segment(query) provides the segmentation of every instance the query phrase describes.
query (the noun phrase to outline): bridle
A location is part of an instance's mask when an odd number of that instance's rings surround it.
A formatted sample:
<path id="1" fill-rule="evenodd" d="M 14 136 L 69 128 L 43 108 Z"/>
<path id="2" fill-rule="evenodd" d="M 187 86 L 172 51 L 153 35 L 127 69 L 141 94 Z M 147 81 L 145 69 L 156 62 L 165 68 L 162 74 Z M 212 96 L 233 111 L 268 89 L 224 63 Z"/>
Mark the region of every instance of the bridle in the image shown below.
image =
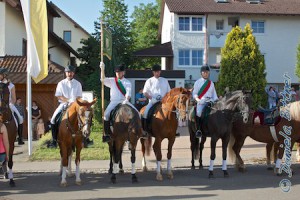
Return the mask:
<path id="1" fill-rule="evenodd" d="M 184 119 L 186 116 L 188 112 L 189 102 L 189 98 L 187 97 L 185 109 L 182 109 L 178 106 L 180 105 L 180 101 L 184 96 L 188 96 L 188 94 L 177 94 L 179 95 L 174 95 L 172 96 L 177 96 L 177 97 L 176 101 L 173 102 L 177 102 L 175 104 L 175 110 L 172 110 L 165 108 L 162 107 L 162 109 L 176 114 L 176 119 Z"/>

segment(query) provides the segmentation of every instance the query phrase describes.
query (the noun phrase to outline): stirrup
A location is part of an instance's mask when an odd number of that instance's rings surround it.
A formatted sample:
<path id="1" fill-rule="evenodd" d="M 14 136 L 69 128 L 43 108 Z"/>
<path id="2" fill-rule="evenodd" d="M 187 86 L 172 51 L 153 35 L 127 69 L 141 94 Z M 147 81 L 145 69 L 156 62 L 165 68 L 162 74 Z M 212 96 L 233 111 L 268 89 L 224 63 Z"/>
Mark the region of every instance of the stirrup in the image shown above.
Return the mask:
<path id="1" fill-rule="evenodd" d="M 196 139 L 197 138 L 201 138 L 202 136 L 202 134 L 201 130 L 197 130 L 195 134 Z"/>
<path id="2" fill-rule="evenodd" d="M 107 143 L 110 142 L 111 138 L 111 137 L 107 135 L 103 135 L 105 136 L 102 136 L 102 141 L 103 143 Z"/>

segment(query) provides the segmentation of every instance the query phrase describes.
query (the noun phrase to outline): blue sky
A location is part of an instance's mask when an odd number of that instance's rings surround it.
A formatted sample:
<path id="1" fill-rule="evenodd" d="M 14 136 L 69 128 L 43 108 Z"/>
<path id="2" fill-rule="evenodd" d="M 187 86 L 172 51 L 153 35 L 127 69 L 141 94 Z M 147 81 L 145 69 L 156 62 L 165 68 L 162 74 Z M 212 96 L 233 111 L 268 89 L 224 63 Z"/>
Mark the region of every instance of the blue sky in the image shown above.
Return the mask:
<path id="1" fill-rule="evenodd" d="M 103 8 L 102 4 L 102 0 L 49 0 L 49 2 L 51 1 L 68 15 L 87 31 L 90 33 L 94 33 L 94 23 L 100 15 L 100 12 Z M 154 3 L 157 1 L 155 0 L 125 0 L 125 4 L 127 4 L 129 12 L 128 14 L 129 18 L 134 9 L 134 6 L 138 6 L 141 3 L 147 4 L 150 3 Z"/>

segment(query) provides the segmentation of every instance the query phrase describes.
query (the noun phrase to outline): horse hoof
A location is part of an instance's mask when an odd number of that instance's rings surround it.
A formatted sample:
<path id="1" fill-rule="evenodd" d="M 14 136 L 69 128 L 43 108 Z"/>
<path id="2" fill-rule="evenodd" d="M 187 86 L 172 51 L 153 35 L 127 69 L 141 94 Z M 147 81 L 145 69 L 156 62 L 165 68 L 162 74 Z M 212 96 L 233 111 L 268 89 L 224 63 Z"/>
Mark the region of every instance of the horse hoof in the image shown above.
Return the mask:
<path id="1" fill-rule="evenodd" d="M 63 182 L 59 185 L 62 187 L 67 187 L 67 182 Z"/>
<path id="2" fill-rule="evenodd" d="M 120 174 L 124 174 L 124 170 L 122 169 L 120 169 L 119 172 Z"/>
<path id="3" fill-rule="evenodd" d="M 167 173 L 167 177 L 170 179 L 173 179 L 174 177 L 173 173 L 171 172 L 173 171 L 171 171 Z"/>
<path id="4" fill-rule="evenodd" d="M 203 169 L 203 165 L 199 165 L 199 169 Z"/>
<path id="5" fill-rule="evenodd" d="M 75 184 L 79 186 L 83 185 L 82 184 L 82 181 L 80 180 L 81 181 L 76 181 Z"/>
<path id="6" fill-rule="evenodd" d="M 148 172 L 148 168 L 145 166 L 144 166 L 142 171 L 144 172 Z"/>
<path id="7" fill-rule="evenodd" d="M 224 176 L 224 178 L 228 178 L 229 176 L 228 172 L 226 171 L 228 170 L 223 170 Z"/>
<path id="8" fill-rule="evenodd" d="M 74 177 L 74 174 L 70 173 L 67 173 L 67 175 L 69 178 Z"/>
<path id="9" fill-rule="evenodd" d="M 161 174 L 157 174 L 156 179 L 158 181 L 163 181 L 163 178 Z"/>
<path id="10" fill-rule="evenodd" d="M 113 174 L 111 178 L 111 182 L 112 184 L 116 184 L 116 174 Z"/>
<path id="11" fill-rule="evenodd" d="M 109 169 L 108 172 L 108 174 L 112 174 L 112 169 Z"/>
<path id="12" fill-rule="evenodd" d="M 215 178 L 213 172 L 211 171 L 209 171 L 209 179 L 214 179 Z"/>
<path id="13" fill-rule="evenodd" d="M 195 168 L 195 166 L 192 166 L 191 169 L 194 170 Z"/>
<path id="14" fill-rule="evenodd" d="M 15 187 L 16 186 L 14 180 L 12 179 L 11 178 L 9 183 L 10 187 Z"/>
<path id="15" fill-rule="evenodd" d="M 138 179 L 134 173 L 132 176 L 132 183 L 138 183 Z"/>

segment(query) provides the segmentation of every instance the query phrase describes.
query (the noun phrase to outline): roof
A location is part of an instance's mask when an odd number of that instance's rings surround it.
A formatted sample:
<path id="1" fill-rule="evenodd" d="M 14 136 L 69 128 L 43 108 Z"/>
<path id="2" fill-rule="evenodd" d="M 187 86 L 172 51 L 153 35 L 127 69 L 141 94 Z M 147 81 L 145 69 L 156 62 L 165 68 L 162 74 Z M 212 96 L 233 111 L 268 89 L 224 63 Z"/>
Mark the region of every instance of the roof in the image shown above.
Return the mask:
<path id="1" fill-rule="evenodd" d="M 9 78 L 13 83 L 18 84 L 22 84 L 26 83 L 27 79 L 26 80 L 27 74 L 27 61 L 26 56 L 15 56 L 7 55 L 3 57 L 0 57 L 0 67 L 8 69 L 9 73 L 14 75 L 10 75 Z M 56 84 L 63 79 L 65 74 L 64 71 L 64 67 L 56 63 L 49 60 L 48 65 L 48 76 L 40 82 L 38 83 L 41 84 Z"/>
<path id="2" fill-rule="evenodd" d="M 165 43 L 157 45 L 134 52 L 133 54 L 138 57 L 173 57 L 173 53 L 172 46 L 171 42 L 166 42 L 168 43 Z"/>
<path id="3" fill-rule="evenodd" d="M 78 58 L 80 57 L 77 51 L 75 50 L 66 42 L 56 34 L 52 31 L 49 30 L 49 37 L 51 37 L 55 39 L 58 43 L 58 45 L 60 45 L 67 49 L 69 51 Z"/>
<path id="4" fill-rule="evenodd" d="M 214 0 L 163 0 L 162 3 L 166 3 L 170 11 L 171 12 L 179 14 L 250 14 L 273 15 L 300 15 L 300 0 L 261 0 L 261 3 L 257 4 L 251 4 L 243 0 L 230 0 L 226 3 L 218 3 Z"/>
<path id="5" fill-rule="evenodd" d="M 73 23 L 74 23 L 75 27 L 80 29 L 85 33 L 88 35 L 90 35 L 90 33 L 89 33 L 81 26 L 69 16 L 57 6 L 52 2 L 50 2 L 51 7 L 52 7 L 62 14 Z"/>

